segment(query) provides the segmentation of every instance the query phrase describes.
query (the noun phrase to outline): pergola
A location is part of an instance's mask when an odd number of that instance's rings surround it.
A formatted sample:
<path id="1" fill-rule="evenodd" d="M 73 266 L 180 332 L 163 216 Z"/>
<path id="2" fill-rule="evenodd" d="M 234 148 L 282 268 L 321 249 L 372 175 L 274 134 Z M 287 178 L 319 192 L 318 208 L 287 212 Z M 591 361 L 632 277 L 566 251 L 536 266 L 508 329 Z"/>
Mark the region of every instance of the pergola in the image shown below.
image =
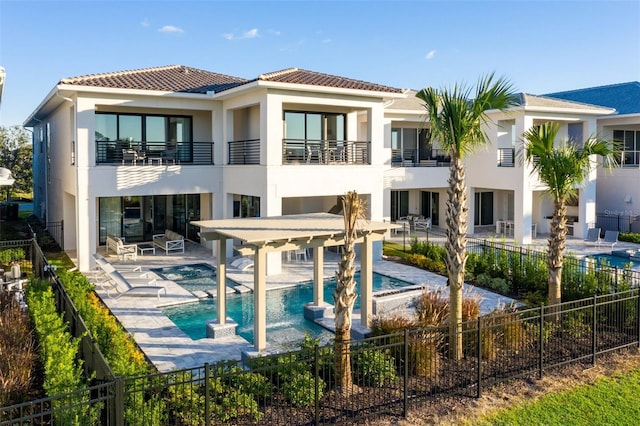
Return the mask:
<path id="1" fill-rule="evenodd" d="M 342 216 L 325 213 L 314 213 L 273 217 L 212 220 L 195 221 L 190 223 L 201 228 L 200 237 L 208 241 L 217 241 L 217 324 L 224 325 L 226 321 L 226 262 L 227 240 L 234 239 L 242 242 L 236 248 L 242 255 L 254 255 L 254 348 L 258 351 L 266 350 L 266 253 L 280 252 L 304 248 L 313 248 L 313 305 L 318 306 L 323 305 L 323 279 L 324 247 L 340 246 L 344 244 L 344 220 Z M 396 226 L 390 223 L 359 220 L 357 227 L 357 236 L 356 244 L 361 244 L 360 257 L 361 269 L 360 298 L 361 322 L 364 327 L 369 327 L 369 318 L 372 313 L 372 282 L 373 242 L 383 240 L 385 233 Z"/>

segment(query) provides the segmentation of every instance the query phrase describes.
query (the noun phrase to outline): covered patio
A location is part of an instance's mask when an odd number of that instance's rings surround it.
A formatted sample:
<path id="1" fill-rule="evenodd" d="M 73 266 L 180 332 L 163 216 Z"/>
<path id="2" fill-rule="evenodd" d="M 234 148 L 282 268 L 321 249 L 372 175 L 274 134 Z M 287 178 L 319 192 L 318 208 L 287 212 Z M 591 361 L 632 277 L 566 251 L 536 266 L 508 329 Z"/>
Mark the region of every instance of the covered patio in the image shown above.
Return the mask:
<path id="1" fill-rule="evenodd" d="M 217 293 L 216 297 L 217 317 L 214 326 L 224 329 L 228 321 L 226 313 L 226 257 L 228 240 L 238 240 L 240 244 L 233 248 L 243 255 L 252 255 L 254 263 L 254 349 L 259 352 L 266 350 L 266 282 L 268 255 L 298 249 L 313 249 L 313 306 L 321 309 L 325 304 L 323 298 L 323 268 L 325 248 L 344 245 L 344 221 L 342 216 L 325 213 L 306 214 L 259 218 L 230 219 L 195 221 L 190 223 L 201 228 L 200 237 L 207 241 L 215 241 L 217 254 L 216 258 L 217 274 Z M 387 231 L 397 226 L 390 223 L 359 220 L 357 227 L 357 235 L 356 244 L 360 246 L 361 282 L 361 326 L 368 327 L 372 309 L 373 242 L 382 241 Z M 280 263 L 281 256 L 272 260 Z"/>

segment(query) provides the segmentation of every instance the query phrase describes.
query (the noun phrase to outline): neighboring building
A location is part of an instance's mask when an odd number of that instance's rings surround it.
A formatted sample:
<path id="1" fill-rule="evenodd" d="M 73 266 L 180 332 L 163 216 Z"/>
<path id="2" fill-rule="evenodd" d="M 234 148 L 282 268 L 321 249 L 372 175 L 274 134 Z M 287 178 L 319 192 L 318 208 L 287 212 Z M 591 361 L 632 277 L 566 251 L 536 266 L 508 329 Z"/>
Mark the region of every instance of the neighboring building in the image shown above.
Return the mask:
<path id="1" fill-rule="evenodd" d="M 153 234 L 170 229 L 204 245 L 191 221 L 198 220 L 340 211 L 339 196 L 354 189 L 366 200 L 370 220 L 396 220 L 409 215 L 430 217 L 434 226 L 444 227 L 449 158 L 431 138 L 423 109 L 414 92 L 295 68 L 264 74 L 249 80 L 181 66 L 169 66 L 62 79 L 24 123 L 34 131 L 34 213 L 45 221 L 64 221 L 64 249 L 76 250 L 81 271 L 90 268 L 90 256 L 109 234 L 122 235 L 129 241 L 149 241 Z M 520 135 L 529 128 L 551 119 L 562 124 L 561 135 L 581 141 L 596 130 L 598 118 L 614 113 L 614 109 L 522 93 L 519 105 L 506 113 L 492 112 L 487 131 L 492 143 L 466 160 L 470 207 L 470 234 L 505 222 L 518 243 L 530 243 L 533 231 L 548 232 L 548 218 L 554 208 L 535 177 L 516 158 L 522 144 Z M 595 221 L 596 174 L 595 170 L 570 211 L 573 234 L 581 237 Z M 268 273 L 280 271 L 280 256 L 271 256 L 268 261 Z"/>
<path id="2" fill-rule="evenodd" d="M 621 153 L 618 161 L 619 166 L 611 171 L 599 170 L 597 184 L 598 214 L 598 227 L 607 227 L 613 224 L 621 230 L 626 231 L 640 232 L 640 82 L 636 81 L 549 94 L 545 96 L 614 108 L 617 113 L 597 118 L 597 131 L 602 137 L 618 142 Z M 607 216 L 612 217 L 623 216 L 622 220 L 608 220 Z"/>

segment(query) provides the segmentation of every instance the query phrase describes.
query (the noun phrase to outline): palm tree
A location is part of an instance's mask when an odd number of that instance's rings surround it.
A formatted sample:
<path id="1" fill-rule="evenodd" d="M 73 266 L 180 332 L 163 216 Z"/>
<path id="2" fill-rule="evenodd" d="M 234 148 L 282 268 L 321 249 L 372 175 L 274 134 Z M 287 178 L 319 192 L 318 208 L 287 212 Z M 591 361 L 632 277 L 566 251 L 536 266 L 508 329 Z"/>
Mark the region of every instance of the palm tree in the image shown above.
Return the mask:
<path id="1" fill-rule="evenodd" d="M 450 342 L 449 350 L 451 359 L 462 359 L 462 288 L 465 274 L 467 221 L 468 212 L 467 199 L 467 191 L 463 159 L 477 147 L 486 144 L 488 139 L 483 128 L 487 120 L 487 111 L 495 109 L 503 110 L 513 105 L 515 101 L 515 94 L 510 83 L 503 76 L 494 82 L 494 73 L 480 78 L 476 88 L 475 97 L 471 100 L 471 90 L 463 86 L 455 85 L 449 89 L 424 88 L 415 95 L 424 102 L 430 129 L 434 138 L 448 154 L 451 158 L 448 197 L 446 205 L 446 239 L 445 243 L 448 284 L 450 288 L 450 314 L 449 318 Z"/>
<path id="2" fill-rule="evenodd" d="M 343 215 L 345 228 L 344 249 L 336 276 L 337 283 L 333 295 L 335 314 L 335 340 L 334 344 L 335 352 L 334 367 L 336 374 L 336 382 L 343 393 L 348 392 L 353 388 L 350 357 L 350 337 L 353 307 L 357 296 L 355 289 L 355 242 L 357 238 L 357 223 L 359 219 L 364 219 L 366 207 L 364 201 L 360 199 L 355 191 L 351 191 L 341 198 L 343 209 Z"/>
<path id="3" fill-rule="evenodd" d="M 554 122 L 547 122 L 539 126 L 531 128 L 522 135 L 525 141 L 523 148 L 525 162 L 532 166 L 532 174 L 537 173 L 539 180 L 547 186 L 547 192 L 554 200 L 554 210 L 551 223 L 550 236 L 548 242 L 548 305 L 554 305 L 561 302 L 561 280 L 567 229 L 566 206 L 568 200 L 577 196 L 578 188 L 583 185 L 593 167 L 597 165 L 596 160 L 591 156 L 598 155 L 603 157 L 605 165 L 610 166 L 615 164 L 615 146 L 610 142 L 594 137 L 589 138 L 581 148 L 573 140 L 563 141 L 554 147 L 555 141 L 560 128 L 559 124 Z"/>

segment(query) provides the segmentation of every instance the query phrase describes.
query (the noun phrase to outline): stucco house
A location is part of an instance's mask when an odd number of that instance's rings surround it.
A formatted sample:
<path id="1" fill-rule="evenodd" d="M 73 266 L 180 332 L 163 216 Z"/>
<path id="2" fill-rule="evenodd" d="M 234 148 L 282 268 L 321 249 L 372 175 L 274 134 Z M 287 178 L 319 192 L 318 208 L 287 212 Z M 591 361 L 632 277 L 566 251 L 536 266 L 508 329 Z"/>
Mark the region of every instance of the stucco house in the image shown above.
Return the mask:
<path id="1" fill-rule="evenodd" d="M 64 248 L 76 252 L 81 271 L 90 268 L 91 256 L 111 233 L 132 242 L 150 241 L 152 235 L 169 229 L 203 245 L 193 221 L 242 217 L 262 217 L 321 212 L 340 212 L 338 197 L 354 189 L 367 201 L 369 220 L 392 221 L 412 215 L 430 218 L 433 226 L 444 226 L 448 165 L 447 156 L 431 138 L 422 107 L 413 91 L 300 69 L 291 68 L 248 79 L 177 65 L 66 78 L 59 81 L 23 124 L 33 128 L 34 180 L 34 213 L 45 221 L 64 221 Z M 562 124 L 562 135 L 581 142 L 616 110 L 608 107 L 543 96 L 520 94 L 518 106 L 506 112 L 491 112 L 487 131 L 492 143 L 468 159 L 467 167 L 470 207 L 470 231 L 500 227 L 521 243 L 529 243 L 535 233 L 547 233 L 552 206 L 535 176 L 516 159 L 523 131 L 551 119 Z M 596 220 L 596 184 L 602 172 L 594 170 L 571 210 L 573 234 L 581 237 Z M 280 271 L 280 256 L 267 259 L 268 274 Z"/>

